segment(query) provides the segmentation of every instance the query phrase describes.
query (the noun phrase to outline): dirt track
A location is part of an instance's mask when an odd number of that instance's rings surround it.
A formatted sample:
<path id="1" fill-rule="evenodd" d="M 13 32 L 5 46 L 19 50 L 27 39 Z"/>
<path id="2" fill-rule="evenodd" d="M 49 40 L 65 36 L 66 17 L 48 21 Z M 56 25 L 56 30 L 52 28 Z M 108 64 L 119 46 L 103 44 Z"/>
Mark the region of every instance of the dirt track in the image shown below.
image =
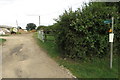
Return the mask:
<path id="1" fill-rule="evenodd" d="M 39 47 L 36 43 L 32 36 L 32 34 L 22 34 L 20 35 L 14 35 L 5 37 L 6 40 L 7 38 L 7 40 L 4 44 L 2 50 L 3 48 L 2 53 L 2 59 L 3 57 L 2 61 L 3 65 L 2 63 L 2 77 L 5 78 L 70 78 L 73 76 L 69 75 L 68 75 L 67 71 L 62 69 L 61 68 L 57 63 L 53 60 L 41 49 Z"/>

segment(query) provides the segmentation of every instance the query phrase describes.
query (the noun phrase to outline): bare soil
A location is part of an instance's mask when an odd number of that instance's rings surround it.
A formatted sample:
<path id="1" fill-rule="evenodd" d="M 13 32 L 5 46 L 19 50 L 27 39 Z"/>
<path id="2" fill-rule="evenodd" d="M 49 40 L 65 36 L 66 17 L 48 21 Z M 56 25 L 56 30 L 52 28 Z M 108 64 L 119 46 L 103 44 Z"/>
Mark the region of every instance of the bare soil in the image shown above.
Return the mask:
<path id="1" fill-rule="evenodd" d="M 48 56 L 47 53 L 42 50 L 36 43 L 33 37 L 31 36 L 34 34 L 22 34 L 18 35 L 14 35 L 3 37 L 8 40 L 2 45 L 2 77 L 5 78 L 72 78 L 72 76 L 68 74 L 68 72 L 60 67 L 57 63 Z"/>

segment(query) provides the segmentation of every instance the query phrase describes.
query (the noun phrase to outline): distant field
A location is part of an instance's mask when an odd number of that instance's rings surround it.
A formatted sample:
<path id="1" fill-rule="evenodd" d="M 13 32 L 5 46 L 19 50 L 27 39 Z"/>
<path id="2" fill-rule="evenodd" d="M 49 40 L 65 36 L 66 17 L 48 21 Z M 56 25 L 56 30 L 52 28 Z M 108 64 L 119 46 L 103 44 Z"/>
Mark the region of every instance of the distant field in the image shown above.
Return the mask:
<path id="1" fill-rule="evenodd" d="M 0 44 L 1 44 L 7 40 L 5 39 L 0 38 Z"/>

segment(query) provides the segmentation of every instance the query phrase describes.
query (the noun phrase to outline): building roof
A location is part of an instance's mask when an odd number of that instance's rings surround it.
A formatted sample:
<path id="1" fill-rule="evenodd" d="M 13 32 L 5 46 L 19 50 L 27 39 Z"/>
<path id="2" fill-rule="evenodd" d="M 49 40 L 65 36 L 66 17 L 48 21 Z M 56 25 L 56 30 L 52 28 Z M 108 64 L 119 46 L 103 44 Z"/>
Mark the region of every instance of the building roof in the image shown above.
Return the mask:
<path id="1" fill-rule="evenodd" d="M 0 28 L 12 28 L 12 26 L 2 25 L 0 25 Z"/>

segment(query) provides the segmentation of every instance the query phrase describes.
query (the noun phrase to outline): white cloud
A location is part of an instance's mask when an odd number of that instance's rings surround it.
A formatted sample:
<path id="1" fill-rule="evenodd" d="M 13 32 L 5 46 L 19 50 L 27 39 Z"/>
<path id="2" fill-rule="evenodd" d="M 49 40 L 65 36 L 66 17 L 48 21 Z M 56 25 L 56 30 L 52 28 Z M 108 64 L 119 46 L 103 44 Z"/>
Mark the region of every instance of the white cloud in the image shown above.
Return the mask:
<path id="1" fill-rule="evenodd" d="M 39 18 L 38 20 L 38 15 L 42 16 L 41 17 L 41 25 L 49 25 L 53 23 L 54 23 L 54 22 L 53 18 L 57 18 L 60 14 L 62 14 L 64 10 L 69 8 L 72 7 L 73 7 L 73 11 L 74 10 L 79 7 L 80 7 L 84 0 L 0 0 L 0 25 L 5 25 L 16 26 L 16 19 L 18 20 L 19 26 L 23 27 L 24 29 L 26 25 L 26 24 L 32 22 L 36 24 L 37 26 L 39 22 L 38 23 Z M 29 16 L 32 15 L 34 16 Z M 87 1 L 88 3 L 88 0 Z"/>

